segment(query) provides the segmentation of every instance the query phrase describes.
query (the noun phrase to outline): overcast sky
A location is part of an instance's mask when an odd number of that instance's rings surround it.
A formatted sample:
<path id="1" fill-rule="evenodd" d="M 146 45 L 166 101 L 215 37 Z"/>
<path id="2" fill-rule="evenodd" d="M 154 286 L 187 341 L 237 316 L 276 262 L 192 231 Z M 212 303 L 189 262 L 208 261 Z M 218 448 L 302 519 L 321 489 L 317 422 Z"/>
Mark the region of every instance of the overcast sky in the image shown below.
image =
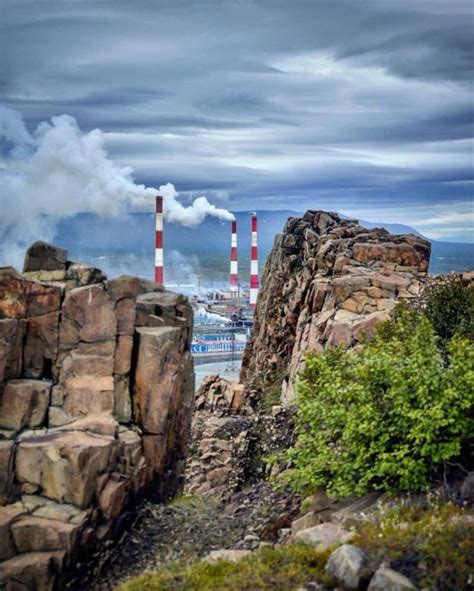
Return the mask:
<path id="1" fill-rule="evenodd" d="M 120 163 L 133 166 L 137 181 L 155 186 L 171 181 L 185 198 L 204 193 L 217 205 L 231 209 L 328 209 L 369 220 L 408 223 L 432 238 L 473 240 L 473 13 L 474 2 L 461 0 L 88 0 L 0 0 L 0 101 L 21 113 L 30 131 L 45 119 L 65 113 L 74 116 L 83 130 L 103 129 L 109 154 Z"/>

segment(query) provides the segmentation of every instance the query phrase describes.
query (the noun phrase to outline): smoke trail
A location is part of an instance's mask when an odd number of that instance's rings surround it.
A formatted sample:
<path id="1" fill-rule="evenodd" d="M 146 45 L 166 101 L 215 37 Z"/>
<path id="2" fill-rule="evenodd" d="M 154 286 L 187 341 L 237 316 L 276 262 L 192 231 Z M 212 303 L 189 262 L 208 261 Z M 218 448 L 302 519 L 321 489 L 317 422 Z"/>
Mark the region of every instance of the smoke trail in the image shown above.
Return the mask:
<path id="1" fill-rule="evenodd" d="M 82 211 L 111 217 L 132 210 L 153 210 L 155 194 L 162 193 L 164 197 L 164 213 L 167 220 L 189 226 L 201 223 L 208 214 L 224 220 L 235 219 L 232 214 L 209 203 L 205 197 L 199 197 L 187 208 L 177 200 L 178 194 L 170 182 L 158 189 L 137 184 L 133 180 L 133 168 L 119 166 L 110 159 L 106 150 L 104 134 L 98 129 L 85 133 L 81 132 L 75 119 L 67 115 L 53 117 L 50 122 L 42 122 L 33 134 L 29 133 L 20 116 L 16 111 L 0 106 L 0 154 L 4 155 L 0 162 L 0 264 L 18 264 L 26 246 L 36 239 L 51 240 L 55 230 L 50 218 L 45 220 L 43 215 L 68 216 Z"/>

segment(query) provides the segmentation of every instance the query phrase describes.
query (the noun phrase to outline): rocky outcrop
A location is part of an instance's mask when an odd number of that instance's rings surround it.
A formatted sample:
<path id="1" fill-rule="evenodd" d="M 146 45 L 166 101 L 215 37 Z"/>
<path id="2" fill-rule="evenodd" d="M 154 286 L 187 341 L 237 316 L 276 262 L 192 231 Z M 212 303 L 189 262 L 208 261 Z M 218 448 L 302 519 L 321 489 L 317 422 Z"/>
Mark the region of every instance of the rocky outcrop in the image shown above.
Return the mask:
<path id="1" fill-rule="evenodd" d="M 282 234 L 277 235 L 273 249 L 266 263 L 256 309 L 254 331 L 245 351 L 242 366 L 241 381 L 249 385 L 265 386 L 278 380 L 282 383 L 282 401 L 291 401 L 294 396 L 292 382 L 303 365 L 306 351 L 322 352 L 328 346 L 352 347 L 371 334 L 378 323 L 389 318 L 390 312 L 399 300 L 415 298 L 419 292 L 429 264 L 430 246 L 426 240 L 412 235 L 393 235 L 383 229 L 366 230 L 355 221 L 341 219 L 337 214 L 318 211 L 307 211 L 302 218 L 289 218 Z"/>
<path id="2" fill-rule="evenodd" d="M 11 268 L 0 268 L 0 506 L 0 585 L 10 589 L 58 589 L 83 554 L 114 535 L 127 508 L 147 491 L 160 496 L 172 495 L 181 485 L 194 402 L 194 371 L 189 347 L 192 333 L 192 308 L 183 296 L 165 291 L 161 285 L 129 276 L 108 280 L 100 270 L 68 261 L 66 251 L 44 243 L 35 243 L 27 252 L 23 275 Z"/>
<path id="3" fill-rule="evenodd" d="M 232 382 L 223 378 L 218 375 L 209 375 L 204 378 L 200 388 L 196 395 L 196 411 L 209 411 L 223 416 L 227 415 L 246 414 L 251 410 L 245 405 L 244 392 L 244 386 L 236 382 Z"/>
<path id="4" fill-rule="evenodd" d="M 263 460 L 269 455 L 287 448 L 291 444 L 293 437 L 293 417 L 291 409 L 274 406 L 270 414 L 254 412 L 244 395 L 244 385 L 229 381 L 216 375 L 209 375 L 204 380 L 196 394 L 195 409 L 192 425 L 192 434 L 190 450 L 187 462 L 184 491 L 188 493 L 227 501 L 233 494 L 248 484 L 258 481 L 270 473 L 270 466 Z"/>

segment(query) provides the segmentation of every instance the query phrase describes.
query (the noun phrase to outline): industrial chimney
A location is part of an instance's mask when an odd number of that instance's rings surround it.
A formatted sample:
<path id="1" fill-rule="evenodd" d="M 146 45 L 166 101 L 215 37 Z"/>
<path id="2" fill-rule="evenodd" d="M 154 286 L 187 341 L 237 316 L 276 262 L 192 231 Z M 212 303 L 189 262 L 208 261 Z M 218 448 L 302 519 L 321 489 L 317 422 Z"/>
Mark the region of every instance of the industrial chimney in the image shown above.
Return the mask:
<path id="1" fill-rule="evenodd" d="M 257 299 L 259 286 L 258 261 L 258 251 L 257 228 L 257 215 L 255 212 L 252 217 L 251 253 L 250 283 L 250 306 L 255 307 Z"/>
<path id="2" fill-rule="evenodd" d="M 164 284 L 164 274 L 163 265 L 164 261 L 163 256 L 163 196 L 156 196 L 156 233 L 155 256 L 155 283 Z"/>
<path id="3" fill-rule="evenodd" d="M 238 267 L 237 244 L 237 220 L 232 221 L 231 240 L 231 250 L 230 273 L 230 291 L 238 291 Z"/>

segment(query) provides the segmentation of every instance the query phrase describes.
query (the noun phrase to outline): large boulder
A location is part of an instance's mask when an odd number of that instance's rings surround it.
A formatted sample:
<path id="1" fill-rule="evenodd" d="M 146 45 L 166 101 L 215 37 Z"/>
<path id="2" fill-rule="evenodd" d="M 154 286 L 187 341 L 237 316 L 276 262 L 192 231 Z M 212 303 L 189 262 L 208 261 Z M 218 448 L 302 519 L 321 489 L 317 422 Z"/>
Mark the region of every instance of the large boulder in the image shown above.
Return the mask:
<path id="1" fill-rule="evenodd" d="M 23 270 L 24 272 L 44 270 L 48 271 L 63 270 L 66 268 L 66 264 L 68 257 L 68 251 L 54 245 L 41 241 L 37 241 L 29 247 L 26 253 Z"/>
<path id="2" fill-rule="evenodd" d="M 369 558 L 366 552 L 356 546 L 348 544 L 344 544 L 335 550 L 330 556 L 325 568 L 326 572 L 333 577 L 346 589 L 359 589 L 366 585 L 373 571 L 369 565 Z"/>
<path id="3" fill-rule="evenodd" d="M 20 442 L 16 456 L 16 478 L 21 483 L 27 483 L 38 486 L 46 497 L 61 502 L 71 503 L 82 508 L 89 506 L 94 496 L 97 478 L 106 471 L 113 469 L 115 440 L 109 437 L 94 435 L 78 431 L 52 433 L 43 436 L 25 438 Z"/>

